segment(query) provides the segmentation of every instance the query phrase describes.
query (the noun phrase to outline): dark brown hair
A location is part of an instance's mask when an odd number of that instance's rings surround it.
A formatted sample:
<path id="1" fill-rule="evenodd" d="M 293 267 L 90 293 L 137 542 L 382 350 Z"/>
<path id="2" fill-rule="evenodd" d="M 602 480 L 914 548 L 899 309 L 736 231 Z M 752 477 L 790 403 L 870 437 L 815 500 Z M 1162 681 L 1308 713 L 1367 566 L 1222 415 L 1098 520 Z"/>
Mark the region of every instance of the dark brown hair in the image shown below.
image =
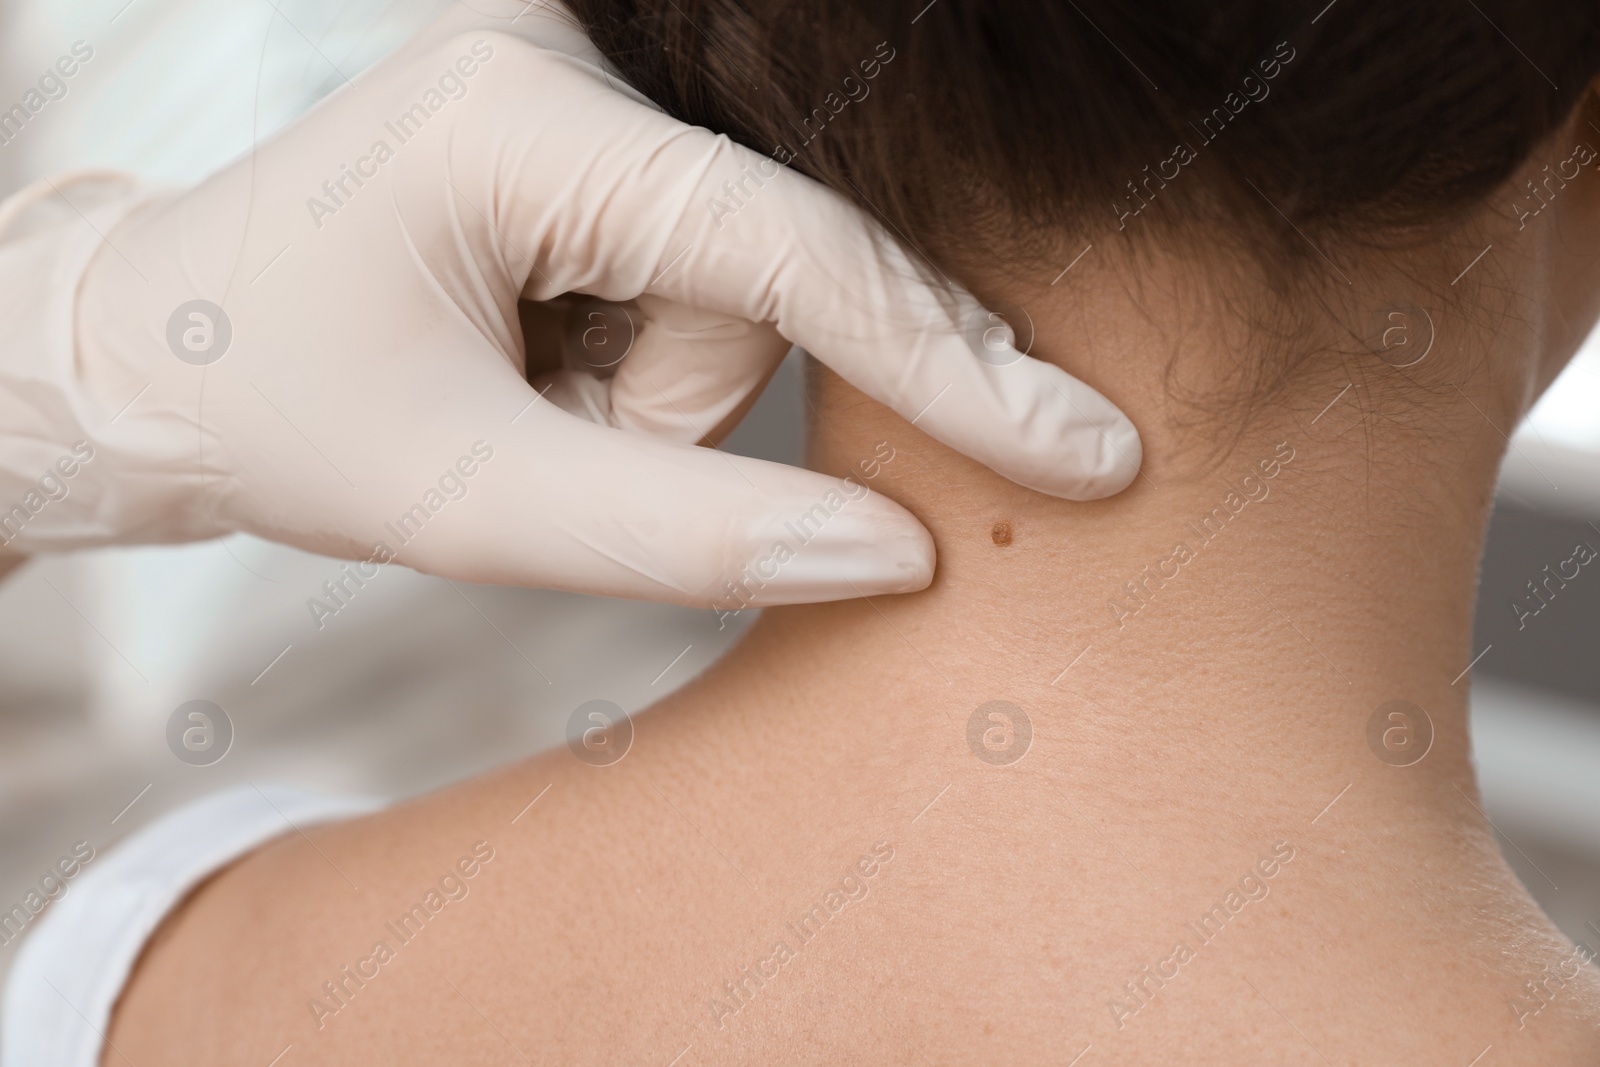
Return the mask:
<path id="1" fill-rule="evenodd" d="M 568 0 L 580 22 L 627 80 L 674 115 L 785 161 L 850 198 L 936 261 L 971 253 L 1002 231 L 1013 255 L 1030 232 L 1082 236 L 1162 222 L 1246 231 L 1287 255 L 1308 254 L 1288 222 L 1313 239 L 1334 241 L 1435 223 L 1471 207 L 1508 179 L 1539 141 L 1558 127 L 1600 69 L 1600 4 L 1593 0 L 1220 0 L 880 0 Z"/>

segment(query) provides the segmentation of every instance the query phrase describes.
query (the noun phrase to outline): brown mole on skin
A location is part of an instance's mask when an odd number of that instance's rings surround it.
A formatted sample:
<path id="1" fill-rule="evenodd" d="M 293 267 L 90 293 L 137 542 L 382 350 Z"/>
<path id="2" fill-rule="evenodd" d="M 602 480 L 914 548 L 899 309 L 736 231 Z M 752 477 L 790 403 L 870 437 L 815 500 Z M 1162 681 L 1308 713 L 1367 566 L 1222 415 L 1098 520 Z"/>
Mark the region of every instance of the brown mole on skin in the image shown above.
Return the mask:
<path id="1" fill-rule="evenodd" d="M 991 532 L 991 539 L 996 546 L 1008 546 L 1012 543 L 1013 535 L 1010 520 L 1001 520 L 994 523 Z"/>

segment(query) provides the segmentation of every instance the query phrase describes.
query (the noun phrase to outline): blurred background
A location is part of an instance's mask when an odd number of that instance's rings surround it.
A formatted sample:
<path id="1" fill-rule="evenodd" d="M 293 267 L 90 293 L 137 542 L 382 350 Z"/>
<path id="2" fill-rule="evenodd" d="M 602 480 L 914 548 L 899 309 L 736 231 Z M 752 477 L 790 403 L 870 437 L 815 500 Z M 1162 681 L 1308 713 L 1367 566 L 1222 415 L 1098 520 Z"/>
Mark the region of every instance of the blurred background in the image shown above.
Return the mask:
<path id="1" fill-rule="evenodd" d="M 396 795 L 421 791 L 562 742 L 568 716 L 581 702 L 600 697 L 636 711 L 687 680 L 724 652 L 748 620 L 720 629 L 712 612 L 507 588 L 458 586 L 389 566 L 319 630 L 305 603 L 338 574 L 338 562 L 241 536 L 193 546 L 105 550 L 31 561 L 0 584 L 0 905 L 10 907 L 78 840 L 101 851 L 142 824 L 204 792 L 247 781 L 285 781 L 337 792 Z M 1531 603 L 1528 585 L 1586 542 L 1600 551 L 1600 340 L 1593 339 L 1513 440 L 1486 554 L 1471 676 L 1475 748 L 1488 812 L 1511 864 L 1568 935 L 1596 943 L 1600 906 L 1600 581 L 1586 566 L 1533 617 L 1519 619 L 1513 603 Z M 95 49 L 67 89 L 0 150 L 0 196 L 42 175 L 82 166 L 110 166 L 188 184 L 243 152 L 395 46 L 446 6 L 437 0 L 250 0 L 224 5 L 175 0 L 114 0 L 62 3 L 11 0 L 0 7 L 0 104 L 9 108 L 77 40 Z M 801 454 L 799 367 L 793 355 L 728 449 L 792 463 Z M 189 700 L 208 700 L 224 710 L 234 735 L 225 759 L 201 767 L 180 761 L 167 746 L 167 721 Z M 8 966 L 16 944 L 0 947 L 0 973 Z"/>

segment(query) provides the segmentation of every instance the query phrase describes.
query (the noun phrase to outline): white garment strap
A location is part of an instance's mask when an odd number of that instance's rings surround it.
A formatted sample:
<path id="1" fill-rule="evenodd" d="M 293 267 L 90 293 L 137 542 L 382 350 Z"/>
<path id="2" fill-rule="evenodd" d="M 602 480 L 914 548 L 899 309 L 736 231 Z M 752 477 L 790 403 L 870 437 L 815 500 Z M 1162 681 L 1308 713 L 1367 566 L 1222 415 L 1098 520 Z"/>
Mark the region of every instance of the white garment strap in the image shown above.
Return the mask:
<path id="1" fill-rule="evenodd" d="M 203 879 L 263 843 L 299 827 L 372 811 L 384 805 L 370 798 L 334 797 L 291 787 L 251 785 L 203 797 L 147 825 L 86 866 L 29 931 L 12 967 L 0 1016 L 0 1067 L 98 1067 L 113 1008 L 143 947 L 165 917 Z"/>

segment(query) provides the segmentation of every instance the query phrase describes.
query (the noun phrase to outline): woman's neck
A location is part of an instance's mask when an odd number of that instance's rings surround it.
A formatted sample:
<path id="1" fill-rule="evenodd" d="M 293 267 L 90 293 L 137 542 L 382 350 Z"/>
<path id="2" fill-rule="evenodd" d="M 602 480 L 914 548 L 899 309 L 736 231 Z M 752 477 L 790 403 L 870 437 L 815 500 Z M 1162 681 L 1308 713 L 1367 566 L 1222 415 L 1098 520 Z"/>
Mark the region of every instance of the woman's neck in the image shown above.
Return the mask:
<path id="1" fill-rule="evenodd" d="M 786 678 L 783 693 L 847 746 L 862 715 L 902 716 L 907 730 L 939 730 L 964 743 L 970 717 L 989 724 L 988 702 L 1005 701 L 1032 726 L 1031 749 L 1016 759 L 1071 767 L 1077 779 L 1147 783 L 1137 791 L 1154 806 L 1263 790 L 1256 803 L 1306 804 L 1370 773 L 1391 771 L 1409 719 L 1377 731 L 1387 744 L 1376 753 L 1368 744 L 1368 720 L 1392 700 L 1420 708 L 1433 730 L 1431 749 L 1406 775 L 1383 780 L 1450 799 L 1472 791 L 1464 724 L 1476 569 L 1503 442 L 1487 421 L 1443 450 L 1424 433 L 1374 425 L 1365 388 L 1330 389 L 1328 409 L 1245 439 L 1223 460 L 1202 470 L 1164 461 L 1159 439 L 1136 486 L 1115 500 L 1065 505 L 1010 486 L 905 425 L 864 413 L 831 381 L 820 392 L 824 412 L 813 446 L 813 466 L 863 482 L 905 504 L 929 526 L 939 547 L 939 571 L 932 588 L 914 595 L 770 611 L 710 683 L 755 675 Z M 1492 404 L 1452 391 L 1446 401 L 1453 419 Z"/>
<path id="2" fill-rule="evenodd" d="M 961 733 L 974 710 L 995 699 L 1014 703 L 1032 722 L 1035 747 L 1024 760 L 1069 759 L 1075 775 L 1122 783 L 1150 776 L 1149 802 L 1161 804 L 1168 790 L 1242 789 L 1255 766 L 1269 776 L 1291 770 L 1306 789 L 1354 782 L 1358 772 L 1391 771 L 1410 718 L 1434 731 L 1428 754 L 1386 783 L 1453 801 L 1472 789 L 1465 721 L 1477 568 L 1507 433 L 1588 329 L 1596 297 L 1559 228 L 1520 239 L 1495 218 L 1391 260 L 1373 256 L 1301 311 L 1263 301 L 1264 320 L 1216 295 L 1217 252 L 1176 249 L 1158 256 L 1105 248 L 1075 267 L 1070 295 L 1062 285 L 979 285 L 979 295 L 1026 306 L 1034 353 L 1097 385 L 1142 428 L 1145 466 L 1130 490 L 1105 502 L 1065 503 L 1023 490 L 930 439 L 813 364 L 811 466 L 883 492 L 915 513 L 933 533 L 940 558 L 934 585 L 920 594 L 770 611 L 728 664 L 728 675 L 826 662 L 830 670 L 792 679 L 795 694 L 817 689 L 808 716 L 840 727 L 887 694 L 940 708 Z M 1462 250 L 1477 251 L 1482 228 L 1505 246 L 1466 296 L 1434 282 Z M 1230 422 L 1211 398 L 1229 402 L 1272 365 L 1287 367 L 1272 399 Z M 1269 278 L 1232 278 L 1239 292 L 1281 293 Z M 1378 753 L 1368 744 L 1368 722 L 1392 701 L 1404 701 L 1379 715 Z M 1268 800 L 1307 801 L 1273 783 Z"/>
<path id="3" fill-rule="evenodd" d="M 822 391 L 813 465 L 866 480 L 919 512 L 940 544 L 939 578 L 922 594 L 769 611 L 730 656 L 639 718 L 627 757 L 599 768 L 563 749 L 319 836 L 314 850 L 292 835 L 214 880 L 191 901 L 171 940 L 149 953 L 122 1013 L 153 1028 L 112 1032 L 120 1048 L 160 1050 L 177 1016 L 338 1043 L 352 1062 L 483 1039 L 491 1017 L 515 1046 L 575 1061 L 603 1029 L 612 1060 L 723 1063 L 893 1059 L 962 1062 L 1092 1062 L 1236 1062 L 1239 1049 L 1274 1042 L 1272 1062 L 1466 1063 L 1491 1044 L 1498 1062 L 1594 1063 L 1600 988 L 1507 870 L 1476 806 L 1462 720 L 1473 572 L 1498 446 L 1485 436 L 1453 435 L 1462 456 L 1447 462 L 1426 447 L 1359 449 L 1357 407 L 1348 396 L 1296 433 L 1246 441 L 1214 476 L 1179 472 L 1157 436 L 1141 488 L 1102 504 L 1064 506 L 1004 484 L 829 384 Z M 408 907 L 420 879 L 481 835 L 496 847 L 495 867 L 428 958 L 383 979 L 323 1034 L 308 1023 L 305 997 L 353 951 L 325 930 L 367 931 Z M 1435 732 L 1426 749 L 1400 744 L 1420 720 L 1368 722 L 1391 699 L 1424 707 Z M 437 973 L 461 971 L 459 1011 L 416 1012 L 439 998 Z M 328 855 L 359 866 L 360 893 L 336 880 Z M 215 999 L 243 958 L 256 960 L 237 995 Z M 642 989 L 619 1022 L 605 991 Z"/>
<path id="4" fill-rule="evenodd" d="M 1122 1062 L 1153 1062 L 1191 1041 L 1229 1043 L 1276 1020 L 1235 977 L 1273 975 L 1269 997 L 1323 1027 L 1313 1043 L 1344 1042 L 1327 1023 L 1328 996 L 1385 1018 L 1378 973 L 1420 992 L 1411 1009 L 1467 1026 L 1463 1004 L 1487 1004 L 1462 1063 L 1491 1042 L 1531 1051 L 1513 1010 L 1528 978 L 1572 952 L 1505 866 L 1478 802 L 1465 727 L 1475 576 L 1502 441 L 1491 428 L 1452 436 L 1453 457 L 1412 433 L 1410 450 L 1380 441 L 1364 396 L 1347 394 L 1297 428 L 1245 441 L 1211 474 L 1186 473 L 1156 458 L 1135 488 L 1113 501 L 1070 506 L 1015 489 L 902 425 L 867 417 L 826 384 L 812 465 L 863 480 L 910 507 L 933 531 L 941 558 L 934 586 L 916 595 L 769 610 L 730 656 L 647 718 L 678 739 L 671 750 L 722 780 L 736 751 L 737 779 L 707 787 L 739 798 L 735 841 L 762 842 L 751 854 L 817 853 L 819 836 L 837 853 L 880 839 L 897 848 L 897 930 L 903 941 L 902 965 L 939 968 L 942 954 L 970 954 L 971 982 L 1013 985 L 1038 959 L 996 950 L 1029 938 L 1060 949 L 1063 970 L 1040 979 L 1040 1010 L 1060 1013 L 1073 1046 L 1118 1047 Z M 1534 1035 L 1564 1050 L 1596 1002 L 1592 982 Z M 1284 972 L 1284 957 L 1318 958 L 1318 969 Z M 1196 954 L 1205 980 L 1173 979 Z M 1438 1052 L 1419 1045 L 1399 1055 L 1423 1063 Z M 959 925 L 981 911 L 984 932 Z"/>
<path id="5" fill-rule="evenodd" d="M 209 881 L 169 923 L 124 997 L 110 1039 L 144 1063 L 221 1021 L 242 1058 L 288 1031 L 330 1063 L 403 1058 L 421 1047 L 540 1048 L 561 1062 L 590 1058 L 599 1032 L 613 1061 L 728 1062 L 862 1061 L 1224 1063 L 1255 1047 L 1271 1062 L 1596 1063 L 1600 985 L 1506 868 L 1475 796 L 1465 723 L 1475 572 L 1505 434 L 1595 319 L 1600 261 L 1589 255 L 1600 198 L 1573 185 L 1542 229 L 1486 235 L 1450 268 L 1409 272 L 1442 285 L 1493 239 L 1455 316 L 1385 275 L 1382 306 L 1430 305 L 1425 361 L 1399 368 L 1366 352 L 1331 349 L 1218 459 L 1194 441 L 1226 432 L 1175 401 L 1155 355 L 1171 351 L 1222 386 L 1250 339 L 1203 338 L 1199 317 L 1155 298 L 1207 280 L 1206 264 L 1142 264 L 1137 286 L 1095 271 L 1100 248 L 1034 306 L 1042 354 L 1102 388 L 1144 430 L 1145 468 L 1134 488 L 1108 501 L 1070 505 L 1021 490 L 935 443 L 824 372 L 815 379 L 811 465 L 886 493 L 922 518 L 939 546 L 937 579 L 921 594 L 769 610 L 728 657 L 639 717 L 626 757 L 600 768 L 561 749 L 358 822 L 286 837 Z M 305 1002 L 386 917 L 405 913 L 425 881 L 482 835 L 498 850 L 495 866 L 432 949 L 420 945 L 326 1029 L 312 1027 Z M 806 528 L 860 498 L 856 486 L 792 524 L 803 553 Z M 360 892 L 333 871 L 330 856 L 356 873 Z"/>

